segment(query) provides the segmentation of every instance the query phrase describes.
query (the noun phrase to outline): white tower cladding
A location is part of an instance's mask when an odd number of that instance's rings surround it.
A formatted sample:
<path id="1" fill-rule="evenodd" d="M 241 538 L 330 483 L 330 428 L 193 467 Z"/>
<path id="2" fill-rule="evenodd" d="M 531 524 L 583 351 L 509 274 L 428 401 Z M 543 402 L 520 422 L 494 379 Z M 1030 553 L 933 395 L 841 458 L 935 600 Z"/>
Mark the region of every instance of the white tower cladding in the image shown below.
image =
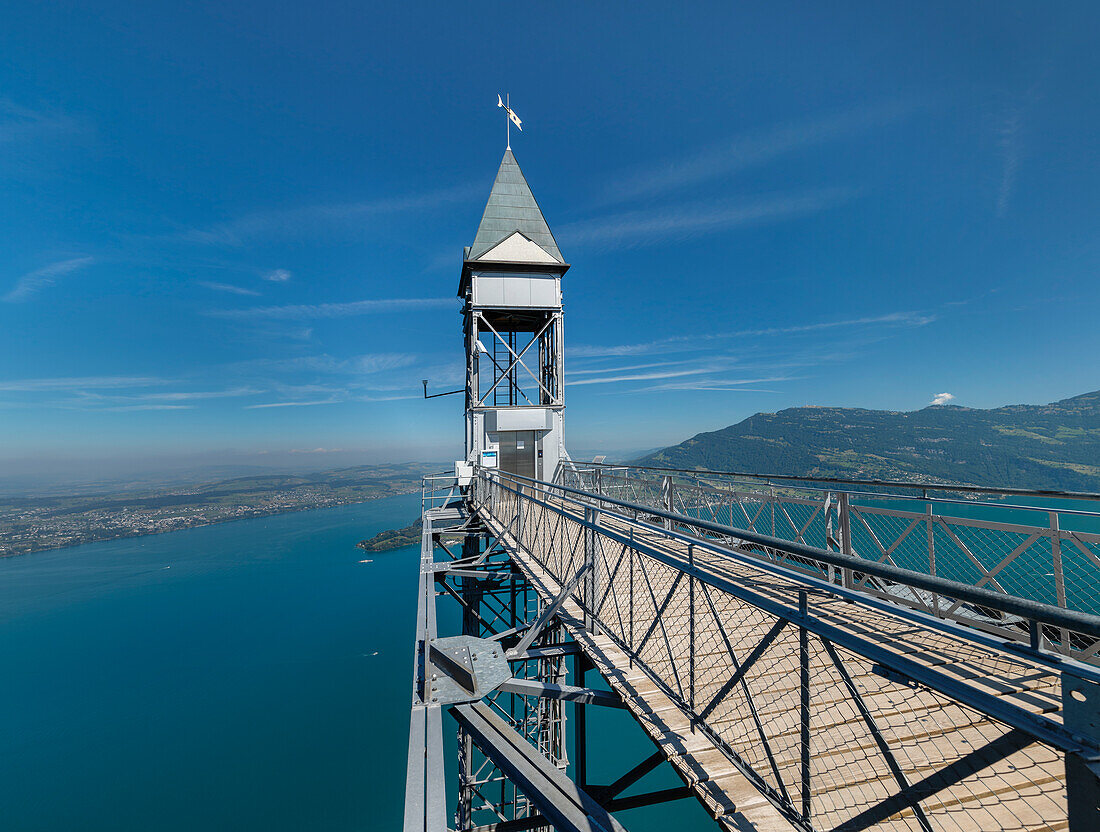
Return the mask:
<path id="1" fill-rule="evenodd" d="M 467 361 L 466 424 L 467 461 L 538 479 L 553 479 L 560 462 L 567 458 L 564 443 L 564 375 L 561 279 L 568 267 L 514 156 L 508 148 L 501 163 L 472 247 L 466 247 L 458 294 L 464 301 L 464 328 Z"/>

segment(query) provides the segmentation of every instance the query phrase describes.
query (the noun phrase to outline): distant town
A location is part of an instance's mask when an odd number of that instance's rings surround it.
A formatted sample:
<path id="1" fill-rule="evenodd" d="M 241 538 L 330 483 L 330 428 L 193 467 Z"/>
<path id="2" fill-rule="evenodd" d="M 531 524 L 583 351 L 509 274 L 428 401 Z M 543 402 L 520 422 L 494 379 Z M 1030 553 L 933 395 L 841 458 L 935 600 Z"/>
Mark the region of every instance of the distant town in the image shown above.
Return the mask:
<path id="1" fill-rule="evenodd" d="M 274 475 L 242 477 L 203 484 L 138 493 L 105 493 L 74 496 L 0 497 L 0 558 L 112 539 L 156 534 L 239 519 L 358 503 L 378 498 L 419 492 L 422 474 L 441 469 L 441 464 L 410 463 L 406 464 L 364 466 L 304 475 Z"/>

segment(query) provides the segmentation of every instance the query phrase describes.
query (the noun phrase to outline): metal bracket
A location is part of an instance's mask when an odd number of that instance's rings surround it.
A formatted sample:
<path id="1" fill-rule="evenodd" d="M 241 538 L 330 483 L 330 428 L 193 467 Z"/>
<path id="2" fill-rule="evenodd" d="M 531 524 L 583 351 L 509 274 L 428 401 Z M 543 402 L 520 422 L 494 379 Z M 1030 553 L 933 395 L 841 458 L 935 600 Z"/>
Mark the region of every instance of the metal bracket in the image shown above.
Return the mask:
<path id="1" fill-rule="evenodd" d="M 434 704 L 451 704 L 476 701 L 497 688 L 503 682 L 511 677 L 509 666 L 498 643 L 489 640 L 466 636 L 435 638 L 428 643 L 427 657 L 430 667 L 428 700 Z"/>

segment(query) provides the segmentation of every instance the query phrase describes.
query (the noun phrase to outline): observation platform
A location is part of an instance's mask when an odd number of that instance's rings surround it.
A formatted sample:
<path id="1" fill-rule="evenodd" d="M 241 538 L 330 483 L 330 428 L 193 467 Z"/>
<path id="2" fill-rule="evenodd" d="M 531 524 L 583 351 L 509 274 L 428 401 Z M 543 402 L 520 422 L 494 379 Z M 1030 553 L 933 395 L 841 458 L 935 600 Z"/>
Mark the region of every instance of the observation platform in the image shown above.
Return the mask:
<path id="1" fill-rule="evenodd" d="M 594 466 L 563 473 L 554 484 L 482 468 L 466 490 L 454 484 L 426 510 L 405 829 L 445 830 L 440 741 L 431 739 L 448 707 L 460 725 L 460 792 L 454 827 L 471 830 L 622 828 L 614 811 L 694 795 L 721 828 L 732 830 L 1088 830 L 1100 828 L 1100 666 L 1100 618 L 1065 601 L 1083 596 L 1078 585 L 1100 588 L 1100 537 L 1059 516 L 1041 526 L 949 514 L 952 497 L 925 491 L 912 498 L 832 484 L 814 494 L 803 485 L 723 481 Z M 624 706 L 654 743 L 655 753 L 608 786 L 587 783 L 584 741 L 585 708 Z M 1050 604 L 1005 592 L 1032 546 L 1059 560 Z M 910 569 L 917 554 L 951 538 L 976 563 L 977 581 L 952 578 L 944 543 L 937 569 Z M 464 608 L 464 642 L 437 637 L 434 612 L 436 593 L 452 596 Z M 666 760 L 685 787 L 625 797 L 622 793 Z M 573 760 L 563 739 L 566 705 L 574 708 Z M 598 671 L 611 693 L 585 685 L 587 669 Z M 867 533 L 853 534 L 853 518 Z"/>

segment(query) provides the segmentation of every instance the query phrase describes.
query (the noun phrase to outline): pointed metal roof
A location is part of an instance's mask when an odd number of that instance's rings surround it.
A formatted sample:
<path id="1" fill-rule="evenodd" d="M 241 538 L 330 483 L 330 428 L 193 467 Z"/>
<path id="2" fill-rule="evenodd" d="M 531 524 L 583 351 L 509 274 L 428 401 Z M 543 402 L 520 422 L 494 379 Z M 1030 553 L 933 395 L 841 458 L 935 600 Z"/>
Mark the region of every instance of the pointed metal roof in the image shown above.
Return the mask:
<path id="1" fill-rule="evenodd" d="M 497 174 L 472 247 L 467 259 L 476 260 L 502 241 L 518 231 L 537 245 L 559 262 L 564 263 L 564 259 L 523 174 L 510 148 L 505 153 Z"/>

